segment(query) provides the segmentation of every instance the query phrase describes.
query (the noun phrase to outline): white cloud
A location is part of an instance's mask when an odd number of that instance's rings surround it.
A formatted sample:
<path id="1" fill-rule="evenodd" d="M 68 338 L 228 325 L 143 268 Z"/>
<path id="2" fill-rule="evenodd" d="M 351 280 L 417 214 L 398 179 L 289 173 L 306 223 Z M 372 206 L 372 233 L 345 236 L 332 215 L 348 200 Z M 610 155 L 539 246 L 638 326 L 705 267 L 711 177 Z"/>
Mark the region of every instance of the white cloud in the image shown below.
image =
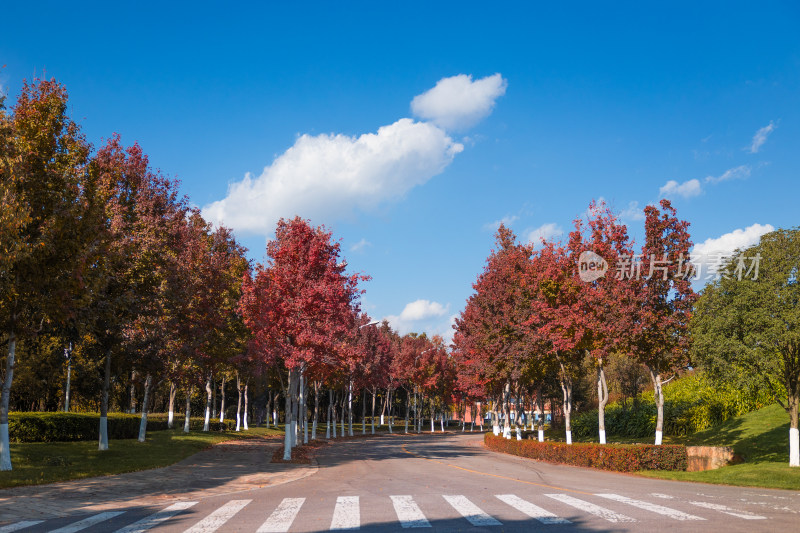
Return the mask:
<path id="1" fill-rule="evenodd" d="M 701 285 L 717 277 L 718 270 L 725 258 L 732 256 L 735 251 L 745 249 L 758 243 L 763 235 L 776 229 L 771 225 L 756 223 L 744 229 L 736 229 L 717 238 L 710 238 L 701 243 L 696 244 L 690 251 L 691 260 L 696 269 L 694 282 Z"/>
<path id="2" fill-rule="evenodd" d="M 749 177 L 751 172 L 751 167 L 747 165 L 743 165 L 726 170 L 723 174 L 718 177 L 712 176 L 705 177 L 705 181 L 714 184 L 734 179 L 743 179 Z"/>
<path id="3" fill-rule="evenodd" d="M 669 180 L 665 185 L 660 188 L 659 193 L 659 197 L 671 197 L 680 196 L 687 198 L 700 195 L 702 192 L 702 188 L 699 180 L 695 179 L 692 179 L 680 184 L 674 180 Z"/>
<path id="4" fill-rule="evenodd" d="M 757 153 L 761 147 L 766 141 L 771 132 L 776 128 L 774 124 L 771 120 L 768 125 L 759 129 L 755 134 L 752 140 L 750 149 L 750 153 Z"/>
<path id="5" fill-rule="evenodd" d="M 495 104 L 496 99 L 505 94 L 507 81 L 498 73 L 493 75 L 473 81 L 471 75 L 461 74 L 439 80 L 435 87 L 415 97 L 411 103 L 412 112 L 417 116 L 430 121 L 448 130 L 464 130 L 474 125 L 490 114 Z"/>
<path id="6" fill-rule="evenodd" d="M 413 187 L 423 184 L 446 168 L 464 146 L 455 142 L 440 128 L 432 124 L 403 118 L 390 125 L 379 128 L 377 132 L 353 137 L 341 134 L 301 135 L 286 152 L 279 156 L 257 177 L 247 174 L 242 181 L 229 185 L 227 197 L 203 207 L 203 217 L 216 224 L 223 223 L 237 231 L 269 235 L 278 219 L 298 215 L 320 223 L 352 215 L 355 209 L 369 210 L 387 201 L 400 198 Z"/>
<path id="7" fill-rule="evenodd" d="M 372 243 L 368 241 L 364 238 L 362 238 L 359 242 L 354 244 L 350 247 L 350 251 L 358 252 L 362 251 L 366 248 L 372 246 Z"/>
<path id="8" fill-rule="evenodd" d="M 730 256 L 737 249 L 744 249 L 758 243 L 764 234 L 774 231 L 775 228 L 769 224 L 760 224 L 756 223 L 744 229 L 736 229 L 717 238 L 710 238 L 701 243 L 696 244 L 692 249 L 690 253 L 693 257 L 700 259 L 704 256 L 715 254 Z"/>
<path id="9" fill-rule="evenodd" d="M 624 219 L 632 221 L 640 221 L 645 220 L 644 208 L 639 207 L 638 201 L 632 201 L 628 203 L 628 207 L 621 212 L 620 216 Z"/>
<path id="10" fill-rule="evenodd" d="M 546 240 L 563 235 L 563 230 L 557 223 L 548 223 L 529 231 L 527 234 L 527 242 L 539 246 L 541 243 L 542 239 Z"/>
<path id="11" fill-rule="evenodd" d="M 493 232 L 498 230 L 501 224 L 508 228 L 510 228 L 520 217 L 516 215 L 510 215 L 502 218 L 493 222 L 485 224 L 484 229 L 488 230 Z"/>
<path id="12" fill-rule="evenodd" d="M 442 335 L 448 342 L 452 337 L 450 330 L 455 317 L 446 318 L 449 310 L 449 304 L 445 306 L 435 301 L 421 299 L 407 304 L 399 315 L 391 315 L 384 317 L 401 336 L 411 332 L 426 333 L 430 336 L 435 335 Z"/>

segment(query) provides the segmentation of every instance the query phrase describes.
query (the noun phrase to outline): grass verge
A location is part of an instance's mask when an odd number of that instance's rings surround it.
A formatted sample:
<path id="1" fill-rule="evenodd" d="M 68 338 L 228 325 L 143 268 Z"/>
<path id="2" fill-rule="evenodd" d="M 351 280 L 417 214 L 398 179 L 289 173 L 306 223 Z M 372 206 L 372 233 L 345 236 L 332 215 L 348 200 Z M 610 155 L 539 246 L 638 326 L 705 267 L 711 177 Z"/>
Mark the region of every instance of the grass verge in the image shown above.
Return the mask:
<path id="1" fill-rule="evenodd" d="M 171 465 L 215 444 L 229 440 L 264 437 L 283 434 L 278 429 L 252 428 L 245 432 L 191 432 L 187 434 L 179 430 L 159 431 L 148 433 L 146 442 L 140 444 L 136 439 L 110 440 L 108 451 L 98 451 L 96 442 L 11 443 L 10 448 L 13 470 L 0 472 L 0 488 L 41 484 L 145 470 Z"/>

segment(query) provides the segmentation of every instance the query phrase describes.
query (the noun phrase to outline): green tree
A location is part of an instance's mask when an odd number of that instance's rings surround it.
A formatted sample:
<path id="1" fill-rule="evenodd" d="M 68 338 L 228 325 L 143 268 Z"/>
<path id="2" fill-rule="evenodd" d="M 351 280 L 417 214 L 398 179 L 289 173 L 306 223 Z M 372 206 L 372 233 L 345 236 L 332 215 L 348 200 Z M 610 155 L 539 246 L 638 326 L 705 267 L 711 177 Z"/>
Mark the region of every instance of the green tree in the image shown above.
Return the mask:
<path id="1" fill-rule="evenodd" d="M 790 415 L 790 466 L 800 466 L 800 443 L 798 437 L 798 403 L 800 399 L 800 255 L 800 229 L 778 230 L 763 236 L 759 244 L 736 253 L 724 266 L 721 277 L 706 288 L 698 302 L 691 323 L 693 339 L 693 355 L 705 366 L 712 377 L 749 388 L 767 387 Z"/>
<path id="2" fill-rule="evenodd" d="M 54 81 L 26 82 L 10 116 L 0 105 L 0 196 L 3 200 L 0 216 L 0 239 L 3 248 L 0 263 L 0 327 L 7 352 L 0 407 L 0 470 L 11 470 L 8 434 L 8 408 L 15 363 L 17 341 L 33 337 L 46 321 L 65 322 L 79 303 L 74 299 L 83 285 L 83 275 L 89 266 L 84 245 L 87 229 L 83 221 L 94 219 L 87 216 L 86 171 L 90 149 L 76 124 L 67 115 L 67 96 L 65 88 Z"/>

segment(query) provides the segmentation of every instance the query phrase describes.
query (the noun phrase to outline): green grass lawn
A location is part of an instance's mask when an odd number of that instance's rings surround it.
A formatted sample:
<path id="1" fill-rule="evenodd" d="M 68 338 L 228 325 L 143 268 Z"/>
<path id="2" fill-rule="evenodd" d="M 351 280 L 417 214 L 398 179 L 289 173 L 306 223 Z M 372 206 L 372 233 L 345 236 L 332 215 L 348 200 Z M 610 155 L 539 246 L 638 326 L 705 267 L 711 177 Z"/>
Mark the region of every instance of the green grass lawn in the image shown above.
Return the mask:
<path id="1" fill-rule="evenodd" d="M 679 472 L 649 471 L 640 473 L 648 477 L 731 485 L 800 490 L 800 468 L 789 468 L 789 423 L 787 414 L 779 405 L 773 405 L 727 421 L 721 425 L 686 437 L 675 437 L 665 438 L 665 443 L 683 443 L 689 445 L 732 446 L 735 452 L 743 456 L 746 463 L 703 472 Z"/>
<path id="2" fill-rule="evenodd" d="M 283 434 L 282 430 L 259 428 L 252 428 L 247 431 L 207 432 L 193 431 L 187 434 L 178 429 L 172 430 L 149 432 L 145 443 L 139 443 L 136 439 L 110 440 L 109 450 L 99 452 L 95 441 L 41 443 L 11 443 L 10 448 L 13 470 L 0 472 L 0 488 L 46 483 L 144 470 L 173 464 L 214 444 L 228 440 Z"/>

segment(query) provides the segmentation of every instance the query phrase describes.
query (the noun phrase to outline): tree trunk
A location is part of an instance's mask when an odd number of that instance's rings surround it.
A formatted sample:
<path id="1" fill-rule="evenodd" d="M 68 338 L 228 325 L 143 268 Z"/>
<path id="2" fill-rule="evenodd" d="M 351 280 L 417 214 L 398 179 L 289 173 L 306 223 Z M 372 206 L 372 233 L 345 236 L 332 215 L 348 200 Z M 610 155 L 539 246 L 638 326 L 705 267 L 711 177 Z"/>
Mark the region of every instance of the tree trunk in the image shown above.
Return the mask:
<path id="1" fill-rule="evenodd" d="M 70 407 L 69 406 L 70 402 L 71 382 L 71 343 L 69 348 L 65 348 L 65 353 L 67 361 L 67 374 L 65 392 L 65 397 L 64 412 L 69 412 Z"/>
<path id="2" fill-rule="evenodd" d="M 299 407 L 300 415 L 299 419 L 302 426 L 303 440 L 304 445 L 308 443 L 307 412 L 307 408 L 306 401 L 307 403 L 306 392 L 307 390 L 305 377 L 303 372 L 300 373 L 300 383 L 299 387 L 300 391 L 300 400 Z"/>
<path id="3" fill-rule="evenodd" d="M 404 433 L 408 435 L 408 430 L 410 414 L 411 397 L 406 388 L 406 403 L 405 414 Z"/>
<path id="4" fill-rule="evenodd" d="M 563 395 L 563 407 L 565 424 L 566 440 L 567 444 L 572 444 L 571 425 L 570 421 L 572 405 L 572 390 L 573 386 L 571 378 L 562 362 L 560 363 L 561 371 L 560 382 Z"/>
<path id="5" fill-rule="evenodd" d="M 193 386 L 190 386 L 186 392 L 185 407 L 184 433 L 189 433 L 190 429 L 191 401 L 191 398 L 193 394 Z"/>
<path id="6" fill-rule="evenodd" d="M 169 400 L 168 413 L 168 428 L 173 430 L 174 426 L 174 412 L 175 402 L 177 391 L 177 385 L 173 380 L 170 384 Z"/>
<path id="7" fill-rule="evenodd" d="M 10 393 L 15 365 L 16 336 L 14 331 L 9 332 L 9 346 L 6 367 L 5 378 L 3 382 L 2 391 L 0 395 L 0 471 L 12 471 L 12 465 L 10 455 L 9 424 L 8 414 L 9 414 Z"/>
<path id="8" fill-rule="evenodd" d="M 284 451 L 283 460 L 287 461 L 291 460 L 291 452 L 293 445 L 292 425 L 293 409 L 293 401 L 295 386 L 295 382 L 299 380 L 298 372 L 295 370 L 289 370 L 288 377 L 288 385 L 285 391 L 285 424 L 284 447 Z"/>
<path id="9" fill-rule="evenodd" d="M 326 439 L 331 439 L 331 431 L 332 413 L 333 397 L 333 393 L 332 389 L 329 389 L 329 397 L 328 408 L 326 428 Z"/>
<path id="10" fill-rule="evenodd" d="M 496 436 L 500 436 L 499 417 L 497 406 L 497 399 L 496 397 L 492 399 L 492 410 L 491 412 L 492 418 L 493 434 Z"/>
<path id="11" fill-rule="evenodd" d="M 272 391 L 270 390 L 271 391 L 267 391 L 267 429 L 269 429 L 269 419 L 272 415 Z"/>
<path id="12" fill-rule="evenodd" d="M 654 393 L 657 410 L 657 416 L 655 438 L 655 445 L 661 445 L 663 437 L 663 412 L 664 400 L 661 377 L 659 373 L 655 372 L 652 368 L 648 367 L 654 387 Z"/>
<path id="13" fill-rule="evenodd" d="M 608 401 L 608 391 L 606 379 L 604 371 L 603 362 L 602 358 L 598 358 L 597 386 L 598 396 L 598 416 L 599 438 L 600 444 L 606 444 L 606 436 L 604 414 L 605 416 L 605 407 Z"/>
<path id="14" fill-rule="evenodd" d="M 352 400 L 353 392 L 353 381 L 354 380 L 350 379 L 348 385 L 348 423 L 349 429 L 348 433 L 351 438 L 354 435 L 353 430 L 353 404 Z"/>
<path id="15" fill-rule="evenodd" d="M 240 414 L 242 406 L 242 387 L 240 377 L 237 371 L 236 376 L 237 402 L 236 414 L 235 418 L 236 422 L 235 431 L 238 432 L 240 431 L 240 425 L 241 419 Z"/>
<path id="16" fill-rule="evenodd" d="M 800 433 L 798 429 L 798 405 L 800 402 L 800 395 L 796 392 L 790 395 L 788 399 L 790 419 L 790 467 L 800 467 Z"/>
<path id="17" fill-rule="evenodd" d="M 220 404 L 219 419 L 220 423 L 224 422 L 225 408 L 225 388 L 226 378 L 223 374 L 220 387 Z"/>
<path id="18" fill-rule="evenodd" d="M 361 418 L 362 430 L 361 434 L 364 435 L 366 434 L 366 411 L 367 391 L 365 387 L 362 396 L 362 403 Z"/>
<path id="19" fill-rule="evenodd" d="M 204 424 L 203 431 L 206 432 L 210 430 L 210 415 L 212 394 L 211 377 L 209 374 L 206 383 L 206 404 Z"/>
<path id="20" fill-rule="evenodd" d="M 212 404 L 212 418 L 216 419 L 217 417 L 217 401 L 216 384 L 215 380 L 212 380 L 213 397 Z"/>
<path id="21" fill-rule="evenodd" d="M 391 385 L 387 390 L 387 404 L 388 428 L 389 434 L 393 434 L 392 404 L 393 398 L 392 399 L 393 391 Z"/>
<path id="22" fill-rule="evenodd" d="M 503 431 L 503 437 L 507 439 L 511 439 L 511 431 L 510 408 L 510 401 L 511 397 L 510 386 L 510 382 L 507 381 L 504 388 L 503 399 L 504 424 Z"/>
<path id="23" fill-rule="evenodd" d="M 341 422 L 341 427 L 340 436 L 345 438 L 346 432 L 346 408 L 347 396 L 344 389 L 342 390 L 341 403 L 340 410 L 341 408 L 341 416 L 340 420 Z"/>
<path id="24" fill-rule="evenodd" d="M 103 451 L 108 450 L 109 446 L 107 419 L 109 399 L 111 366 L 111 358 L 112 350 L 107 349 L 104 365 L 104 376 L 101 399 L 101 408 L 99 424 L 99 435 L 98 450 Z"/>
<path id="25" fill-rule="evenodd" d="M 537 390 L 537 399 L 539 406 L 538 434 L 538 442 L 544 442 L 544 436 L 545 404 L 544 397 L 542 393 L 542 388 L 540 384 Z"/>
<path id="26" fill-rule="evenodd" d="M 243 427 L 245 431 L 249 430 L 248 423 L 248 410 L 249 406 L 248 397 L 248 381 L 246 379 L 244 389 L 244 398 L 243 421 Z"/>
<path id="27" fill-rule="evenodd" d="M 371 420 L 371 432 L 374 436 L 375 432 L 375 415 L 376 399 L 377 389 L 373 387 L 372 395 L 372 399 Z"/>
<path id="28" fill-rule="evenodd" d="M 313 413 L 312 434 L 311 439 L 316 441 L 317 435 L 318 423 L 319 405 L 319 401 L 320 381 L 314 381 L 314 409 Z"/>
<path id="29" fill-rule="evenodd" d="M 146 431 L 148 410 L 149 402 L 150 390 L 152 386 L 152 376 L 148 373 L 145 380 L 143 400 L 141 412 L 141 418 L 138 438 L 138 442 L 145 442 L 146 438 Z"/>
<path id="30" fill-rule="evenodd" d="M 515 419 L 516 440 L 522 440 L 522 432 L 524 421 L 525 412 L 524 408 L 523 399 L 520 395 L 518 390 L 516 398 Z"/>
<path id="31" fill-rule="evenodd" d="M 135 370 L 131 372 L 130 390 L 129 388 L 130 397 L 130 401 L 129 414 L 136 414 L 136 397 L 135 384 L 136 372 Z"/>

